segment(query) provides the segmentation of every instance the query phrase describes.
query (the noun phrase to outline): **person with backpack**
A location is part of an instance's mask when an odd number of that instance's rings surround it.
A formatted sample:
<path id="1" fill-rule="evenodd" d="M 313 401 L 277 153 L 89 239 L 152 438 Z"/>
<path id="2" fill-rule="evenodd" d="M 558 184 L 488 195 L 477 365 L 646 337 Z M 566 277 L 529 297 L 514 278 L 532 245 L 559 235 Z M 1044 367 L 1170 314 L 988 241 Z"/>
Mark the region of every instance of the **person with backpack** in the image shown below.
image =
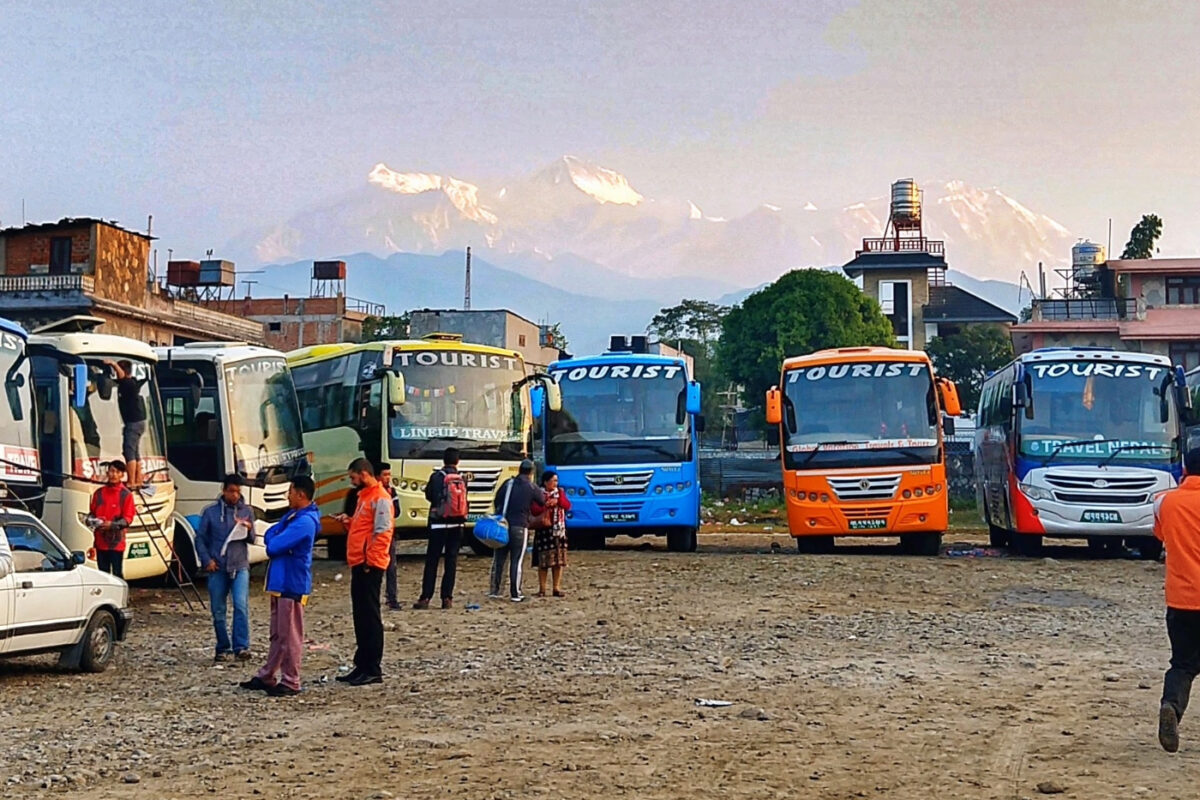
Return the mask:
<path id="1" fill-rule="evenodd" d="M 126 532 L 136 516 L 135 502 L 132 493 L 124 484 L 126 469 L 124 462 L 115 459 L 107 463 L 107 482 L 95 491 L 90 501 L 89 521 L 94 533 L 97 569 L 123 579 L 123 560 L 126 547 Z"/>
<path id="2" fill-rule="evenodd" d="M 444 610 L 452 607 L 456 577 L 458 553 L 461 546 L 469 510 L 466 480 L 457 467 L 460 457 L 457 448 L 445 449 L 442 468 L 433 472 L 423 492 L 430 504 L 427 547 L 421 595 L 413 605 L 413 609 L 428 609 L 435 589 L 439 561 L 444 555 L 445 565 L 441 588 L 441 605 Z"/>

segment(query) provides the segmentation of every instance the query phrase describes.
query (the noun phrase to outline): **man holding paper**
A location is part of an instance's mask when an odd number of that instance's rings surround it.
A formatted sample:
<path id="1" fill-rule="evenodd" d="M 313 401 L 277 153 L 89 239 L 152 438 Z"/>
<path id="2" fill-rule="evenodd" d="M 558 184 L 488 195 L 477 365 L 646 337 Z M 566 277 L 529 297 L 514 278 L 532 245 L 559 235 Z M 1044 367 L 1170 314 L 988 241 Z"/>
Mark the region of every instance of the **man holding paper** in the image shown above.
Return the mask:
<path id="1" fill-rule="evenodd" d="M 216 639 L 215 661 L 246 660 L 251 657 L 248 611 L 249 595 L 249 545 L 254 542 L 254 517 L 252 509 L 244 501 L 241 494 L 242 478 L 236 474 L 228 474 L 223 480 L 221 496 L 203 511 L 195 541 L 196 559 L 207 576 L 211 610 Z M 232 642 L 227 624 L 227 606 L 232 595 L 233 609 Z"/>

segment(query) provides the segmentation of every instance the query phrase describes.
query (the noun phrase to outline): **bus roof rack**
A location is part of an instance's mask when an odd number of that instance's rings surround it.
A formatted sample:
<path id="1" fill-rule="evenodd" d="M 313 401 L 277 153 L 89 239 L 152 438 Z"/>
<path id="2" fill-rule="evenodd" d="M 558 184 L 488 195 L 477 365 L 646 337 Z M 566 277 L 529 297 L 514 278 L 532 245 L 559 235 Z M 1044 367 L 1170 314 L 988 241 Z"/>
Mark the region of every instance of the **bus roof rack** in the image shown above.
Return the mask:
<path id="1" fill-rule="evenodd" d="M 81 314 L 69 316 L 46 324 L 32 330 L 31 333 L 38 334 L 65 333 L 89 333 L 105 323 L 104 319 L 94 316 Z"/>
<path id="2" fill-rule="evenodd" d="M 1106 346 L 1052 346 L 1035 349 L 1030 354 L 1067 351 L 1072 352 L 1113 352 L 1114 348 Z"/>
<path id="3" fill-rule="evenodd" d="M 423 340 L 430 341 L 436 341 L 459 342 L 463 341 L 463 334 L 444 332 L 432 332 L 422 337 Z"/>

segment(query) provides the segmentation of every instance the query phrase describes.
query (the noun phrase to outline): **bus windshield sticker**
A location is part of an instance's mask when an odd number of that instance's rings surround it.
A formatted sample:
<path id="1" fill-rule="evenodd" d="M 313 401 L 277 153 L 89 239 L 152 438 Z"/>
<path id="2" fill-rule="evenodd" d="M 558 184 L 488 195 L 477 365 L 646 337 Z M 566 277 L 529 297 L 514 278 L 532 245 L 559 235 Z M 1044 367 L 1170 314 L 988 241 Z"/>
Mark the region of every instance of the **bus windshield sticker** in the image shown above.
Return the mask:
<path id="1" fill-rule="evenodd" d="M 605 364 L 587 367 L 583 366 L 566 369 L 555 369 L 550 374 L 558 381 L 574 381 L 611 379 L 673 379 L 682 372 L 683 367 L 679 365 L 634 364 L 614 365 Z"/>
<path id="2" fill-rule="evenodd" d="M 880 449 L 920 447 L 932 447 L 938 444 L 937 439 L 927 438 L 896 438 L 892 439 L 879 439 L 875 440 L 842 444 L 838 443 L 824 443 L 816 442 L 793 444 L 787 446 L 787 451 L 794 453 L 810 452 L 819 448 L 822 452 L 845 451 L 852 451 Z"/>
<path id="3" fill-rule="evenodd" d="M 788 375 L 788 383 L 796 383 L 802 375 L 807 381 L 816 381 L 826 379 L 861 378 L 886 378 L 899 377 L 905 374 L 915 377 L 924 373 L 927 368 L 924 363 L 892 362 L 890 363 L 843 364 L 810 367 L 793 370 Z"/>

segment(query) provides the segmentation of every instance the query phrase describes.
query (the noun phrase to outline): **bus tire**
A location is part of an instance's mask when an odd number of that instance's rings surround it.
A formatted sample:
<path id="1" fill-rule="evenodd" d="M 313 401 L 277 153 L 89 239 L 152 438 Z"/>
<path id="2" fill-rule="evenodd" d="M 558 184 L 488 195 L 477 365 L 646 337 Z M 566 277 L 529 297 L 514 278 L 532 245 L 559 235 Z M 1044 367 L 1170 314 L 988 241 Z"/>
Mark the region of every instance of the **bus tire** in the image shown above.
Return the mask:
<path id="1" fill-rule="evenodd" d="M 1038 535 L 1014 533 L 1012 536 L 1012 548 L 1019 555 L 1027 557 L 1038 557 L 1042 555 L 1043 541 L 1043 537 Z"/>
<path id="2" fill-rule="evenodd" d="M 904 552 L 912 555 L 923 556 L 937 556 L 940 552 L 942 537 L 941 533 L 922 533 L 920 534 L 905 534 L 901 536 L 901 547 Z"/>
<path id="3" fill-rule="evenodd" d="M 801 536 L 796 538 L 797 548 L 799 553 L 816 555 L 833 553 L 835 548 L 833 536 Z"/>
<path id="4" fill-rule="evenodd" d="M 473 532 L 467 532 L 467 543 L 471 550 L 476 556 L 485 557 L 489 557 L 494 554 L 494 550 L 474 536 Z"/>
<path id="5" fill-rule="evenodd" d="M 993 548 L 1001 549 L 1010 547 L 1011 537 L 1010 532 L 998 526 L 989 523 L 989 545 Z"/>
<path id="6" fill-rule="evenodd" d="M 347 537 L 343 535 L 337 536 L 327 536 L 326 540 L 328 559 L 342 563 L 346 562 L 347 542 Z"/>
<path id="7" fill-rule="evenodd" d="M 1142 560 L 1155 561 L 1159 560 L 1163 551 L 1163 542 L 1152 536 L 1141 536 L 1128 540 L 1130 545 L 1137 548 Z"/>
<path id="8" fill-rule="evenodd" d="M 683 552 L 688 553 L 695 552 L 697 548 L 697 531 L 693 528 L 668 530 L 667 537 L 668 550 L 675 552 Z"/>

